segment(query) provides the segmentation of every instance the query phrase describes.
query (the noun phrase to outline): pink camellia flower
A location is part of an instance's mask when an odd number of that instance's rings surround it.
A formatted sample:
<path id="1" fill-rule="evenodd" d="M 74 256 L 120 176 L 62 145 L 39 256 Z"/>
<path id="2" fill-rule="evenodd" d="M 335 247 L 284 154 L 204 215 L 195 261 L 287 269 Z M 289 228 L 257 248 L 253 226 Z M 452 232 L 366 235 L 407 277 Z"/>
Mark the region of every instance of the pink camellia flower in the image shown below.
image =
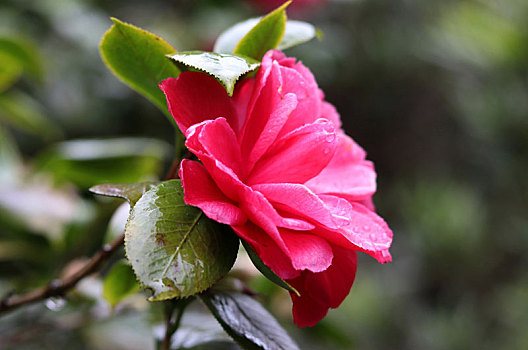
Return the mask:
<path id="1" fill-rule="evenodd" d="M 183 160 L 179 172 L 183 184 L 186 203 L 201 208 L 209 218 L 228 225 L 253 248 L 266 265 L 300 292 L 300 297 L 292 293 L 294 322 L 300 327 L 313 326 L 327 314 L 329 308 L 337 308 L 348 294 L 355 278 L 357 251 L 365 252 L 383 263 L 391 260 L 389 249 L 392 239 L 392 232 L 382 218 L 375 213 L 371 198 L 376 189 L 376 176 L 372 162 L 365 160 L 366 152 L 340 129 L 340 119 L 334 107 L 327 103 L 312 74 L 303 64 L 277 51 L 268 51 L 256 76 L 239 82 L 231 99 L 215 79 L 201 72 L 183 72 L 176 78 L 165 79 L 160 85 L 167 98 L 169 110 L 187 139 L 186 146 L 201 161 Z"/>

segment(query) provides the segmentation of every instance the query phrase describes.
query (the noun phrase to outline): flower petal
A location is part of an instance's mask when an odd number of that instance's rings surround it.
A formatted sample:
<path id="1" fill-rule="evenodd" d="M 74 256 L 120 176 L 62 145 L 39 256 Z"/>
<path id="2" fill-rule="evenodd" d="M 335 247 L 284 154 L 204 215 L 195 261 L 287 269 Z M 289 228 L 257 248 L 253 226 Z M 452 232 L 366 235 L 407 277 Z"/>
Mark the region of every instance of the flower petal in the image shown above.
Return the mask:
<path id="1" fill-rule="evenodd" d="M 232 120 L 230 124 L 233 128 L 234 131 L 238 136 L 241 130 L 240 130 L 244 124 L 247 116 L 248 106 L 253 95 L 256 83 L 255 84 L 256 80 L 252 78 L 247 78 L 237 83 L 232 97 L 231 101 L 236 112 L 236 117 Z"/>
<path id="2" fill-rule="evenodd" d="M 314 193 L 327 193 L 341 196 L 350 200 L 362 200 L 371 196 L 376 192 L 376 175 L 372 162 L 364 160 L 365 156 L 364 150 L 345 134 L 339 133 L 338 138 L 339 141 L 334 156 L 327 166 L 315 177 L 305 183 Z"/>
<path id="3" fill-rule="evenodd" d="M 257 163 L 247 179 L 248 185 L 267 183 L 303 183 L 320 173 L 323 168 L 327 166 L 334 153 L 337 142 L 334 128 L 331 122 L 323 119 L 320 119 L 315 122 L 301 127 L 284 136 L 280 139 L 270 148 L 265 156 Z"/>
<path id="4" fill-rule="evenodd" d="M 266 152 L 276 139 L 282 127 L 291 114 L 296 109 L 297 103 L 297 99 L 295 95 L 290 93 L 280 100 L 275 108 L 271 113 L 267 122 L 260 135 L 254 145 L 248 157 L 246 166 L 248 170 L 252 169 L 254 165 Z"/>
<path id="5" fill-rule="evenodd" d="M 184 199 L 187 204 L 198 207 L 203 210 L 208 217 L 218 222 L 229 225 L 242 225 L 248 220 L 243 211 L 236 206 L 236 204 L 223 194 L 200 162 L 188 160 L 183 160 L 181 164 L 179 173 L 184 189 L 185 196 Z"/>
<path id="6" fill-rule="evenodd" d="M 240 151 L 235 133 L 227 122 L 225 118 L 221 117 L 214 120 L 209 120 L 193 126 L 188 129 L 189 132 L 186 144 L 190 149 L 200 151 L 205 153 L 215 160 L 220 162 L 232 170 L 240 178 L 243 176 L 242 171 L 242 163 Z"/>
<path id="7" fill-rule="evenodd" d="M 355 251 L 346 249 L 336 246 L 332 246 L 333 254 L 333 260 L 331 266 L 323 272 L 315 273 L 308 271 L 303 271 L 298 278 L 286 280 L 300 292 L 301 296 L 290 293 L 293 303 L 293 310 L 294 322 L 300 327 L 310 327 L 314 325 L 326 315 L 329 308 L 337 308 L 349 293 L 355 278 L 357 263 L 357 256 Z"/>
<path id="8" fill-rule="evenodd" d="M 207 129 L 210 124 L 214 122 L 209 120 L 192 126 L 188 130 L 188 137 L 186 143 L 185 143 L 189 150 L 195 154 L 200 160 L 221 191 L 233 201 L 238 202 L 240 198 L 240 193 L 243 192 L 246 185 L 241 182 L 234 170 L 227 166 L 221 161 L 215 158 L 215 155 L 218 150 L 213 150 L 213 154 L 210 154 L 208 150 L 202 142 L 203 141 L 208 139 L 206 135 L 200 136 L 203 129 Z M 232 160 L 234 157 L 226 156 L 219 156 L 223 159 Z M 207 140 L 211 142 L 204 141 L 208 145 L 213 145 L 215 140 Z M 235 149 L 232 153 L 236 153 Z"/>
<path id="9" fill-rule="evenodd" d="M 282 217 L 269 202 L 263 194 L 248 187 L 246 187 L 243 192 L 241 197 L 240 206 L 247 214 L 252 221 L 261 227 L 273 237 L 279 234 L 276 228 L 279 227 L 295 230 L 299 230 L 304 231 L 311 230 L 315 227 L 304 220 L 297 218 Z M 284 247 L 281 239 L 276 242 L 280 245 L 278 246 Z"/>
<path id="10" fill-rule="evenodd" d="M 295 278 L 300 275 L 300 271 L 296 270 L 293 266 L 290 258 L 284 252 L 261 228 L 249 221 L 245 225 L 237 226 L 231 226 L 237 235 L 246 241 L 252 248 L 266 265 L 272 269 L 277 275 L 283 279 Z"/>
<path id="11" fill-rule="evenodd" d="M 223 117 L 233 124 L 233 129 L 238 130 L 237 118 L 233 118 L 235 115 L 235 110 L 227 93 L 223 87 L 215 79 L 204 73 L 198 72 L 182 72 L 177 79 L 169 78 L 160 83 L 160 89 L 165 93 L 169 110 L 183 134 L 187 136 L 187 129 L 191 126 L 205 120 L 214 119 L 218 117 Z"/>
<path id="12" fill-rule="evenodd" d="M 320 117 L 321 111 L 321 95 L 315 79 L 312 74 L 302 63 L 298 62 L 290 68 L 286 66 L 281 66 L 281 73 L 283 81 L 283 93 L 292 93 L 296 95 L 298 102 L 297 108 L 292 113 L 280 133 L 279 137 L 284 135 L 306 124 L 312 123 Z M 283 61 L 279 61 L 282 65 Z"/>
<path id="13" fill-rule="evenodd" d="M 240 136 L 240 142 L 242 153 L 247 161 L 247 169 L 250 170 L 258 159 L 264 154 L 269 147 L 275 140 L 280 131 L 297 104 L 297 100 L 295 94 L 289 94 L 285 95 L 282 91 L 283 84 L 279 66 L 277 62 L 272 62 L 267 55 L 265 56 L 255 84 L 254 94 L 247 109 L 248 115 Z"/>
<path id="14" fill-rule="evenodd" d="M 330 228 L 337 228 L 344 224 L 348 224 L 348 218 L 343 218 L 334 215 L 330 209 L 320 198 L 304 185 L 287 183 L 275 183 L 273 184 L 263 184 L 255 185 L 252 187 L 260 192 L 271 202 L 277 207 L 283 210 L 302 217 L 306 217 Z"/>
<path id="15" fill-rule="evenodd" d="M 349 203 L 348 210 L 344 204 L 346 201 L 338 197 L 327 195 L 320 195 L 320 198 L 324 201 L 327 206 L 340 206 L 344 216 L 349 217 L 349 224 L 343 226 L 336 230 L 325 229 L 318 227 L 314 230 L 319 236 L 323 237 L 333 243 L 349 249 L 353 249 L 365 252 L 375 258 L 381 263 L 385 263 L 391 261 L 391 257 L 389 250 L 392 241 L 393 233 L 383 219 L 374 212 L 361 204 L 355 202 Z"/>
<path id="16" fill-rule="evenodd" d="M 326 270 L 332 262 L 333 255 L 331 246 L 326 240 L 311 234 L 306 234 L 298 232 L 281 229 L 280 233 L 288 249 L 290 258 L 293 266 L 296 270 L 308 270 L 314 272 L 320 272 Z"/>
<path id="17" fill-rule="evenodd" d="M 331 104 L 325 101 L 323 101 L 321 107 L 321 113 L 319 117 L 327 119 L 331 121 L 334 125 L 336 129 L 340 129 L 342 125 L 340 118 L 340 116 L 335 107 Z"/>

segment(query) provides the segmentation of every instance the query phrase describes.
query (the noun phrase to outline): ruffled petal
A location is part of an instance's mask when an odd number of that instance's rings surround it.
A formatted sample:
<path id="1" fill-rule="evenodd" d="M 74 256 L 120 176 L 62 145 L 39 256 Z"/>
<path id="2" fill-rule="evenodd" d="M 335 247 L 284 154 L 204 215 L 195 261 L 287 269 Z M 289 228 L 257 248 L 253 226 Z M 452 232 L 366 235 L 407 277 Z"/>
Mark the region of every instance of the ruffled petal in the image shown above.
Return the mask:
<path id="1" fill-rule="evenodd" d="M 336 129 L 340 129 L 342 125 L 341 121 L 340 116 L 335 107 L 331 104 L 325 101 L 323 101 L 321 107 L 321 112 L 319 116 L 320 118 L 324 118 L 330 120 L 334 125 Z"/>
<path id="2" fill-rule="evenodd" d="M 283 79 L 281 73 L 281 69 L 276 61 L 272 61 L 269 54 L 263 58 L 262 65 L 256 80 L 252 98 L 247 108 L 248 116 L 239 138 L 243 155 L 246 160 L 246 166 L 248 170 L 252 169 L 254 165 L 268 149 L 276 139 L 283 126 L 296 108 L 297 104 L 297 98 L 295 94 L 285 92 L 283 88 Z"/>
<path id="3" fill-rule="evenodd" d="M 187 136 L 187 129 L 191 126 L 206 120 L 222 117 L 226 118 L 235 130 L 239 129 L 237 118 L 233 118 L 235 115 L 235 110 L 226 91 L 215 79 L 204 73 L 198 72 L 182 72 L 177 79 L 169 78 L 161 82 L 159 86 L 166 96 L 169 110 L 183 134 Z"/>
<path id="4" fill-rule="evenodd" d="M 250 78 L 237 82 L 231 101 L 236 113 L 235 121 L 233 120 L 230 124 L 238 137 L 240 130 L 244 124 L 246 119 L 249 104 L 254 92 L 255 84 L 256 79 Z"/>
<path id="5" fill-rule="evenodd" d="M 293 111 L 296 110 L 297 103 L 297 99 L 295 95 L 290 93 L 284 96 L 277 104 L 276 108 L 272 111 L 266 124 L 248 156 L 246 166 L 249 172 L 255 164 L 266 152 L 276 139 L 282 127 Z"/>
<path id="6" fill-rule="evenodd" d="M 280 137 L 306 124 L 312 123 L 321 116 L 322 101 L 320 91 L 313 75 L 301 62 L 292 64 L 290 57 L 277 60 L 281 66 L 281 73 L 283 81 L 283 93 L 294 93 L 297 97 L 298 103 L 297 107 L 290 116 L 278 137 Z"/>
<path id="7" fill-rule="evenodd" d="M 276 227 L 280 227 L 298 231 L 303 231 L 312 230 L 315 226 L 304 220 L 297 218 L 284 217 L 280 215 L 262 193 L 256 191 L 249 187 L 246 187 L 243 192 L 240 203 L 240 207 L 246 212 L 250 219 L 261 227 L 273 237 L 280 234 L 277 231 Z M 283 247 L 281 240 L 276 242 L 282 247 Z"/>
<path id="8" fill-rule="evenodd" d="M 209 153 L 202 143 L 200 135 L 203 129 L 207 127 L 212 121 L 204 121 L 204 122 L 191 126 L 188 130 L 188 137 L 186 143 L 187 148 L 197 156 L 204 166 L 220 190 L 234 202 L 238 202 L 240 198 L 240 194 L 247 187 L 239 178 L 235 171 L 226 165 Z"/>
<path id="9" fill-rule="evenodd" d="M 235 205 L 236 204 L 223 194 L 200 162 L 188 160 L 183 160 L 181 164 L 179 174 L 184 190 L 185 195 L 184 199 L 187 204 L 198 207 L 203 210 L 208 217 L 218 222 L 229 225 L 242 225 L 247 221 L 247 217 L 243 211 Z"/>
<path id="10" fill-rule="evenodd" d="M 281 88 L 282 80 L 278 64 L 274 64 L 268 57 L 264 56 L 262 63 L 256 78 L 253 94 L 249 102 L 247 109 L 247 117 L 239 135 L 239 139 L 242 153 L 245 159 L 249 159 L 251 152 L 260 136 L 264 131 L 267 124 L 270 122 L 270 117 L 277 108 L 282 99 Z M 271 121 L 275 128 L 281 128 L 285 118 L 278 114 L 277 117 L 283 117 L 276 122 Z M 272 133 L 276 133 L 273 129 Z"/>
<path id="11" fill-rule="evenodd" d="M 288 249 L 290 258 L 293 266 L 296 270 L 308 270 L 314 272 L 320 272 L 326 270 L 332 262 L 333 255 L 331 246 L 326 240 L 311 234 L 306 234 L 298 232 L 281 229 L 280 233 Z"/>
<path id="12" fill-rule="evenodd" d="M 246 224 L 238 226 L 232 226 L 233 230 L 250 245 L 264 263 L 281 278 L 286 279 L 294 278 L 300 275 L 300 271 L 296 270 L 293 266 L 290 258 L 286 254 L 269 236 L 266 232 L 252 222 L 248 221 Z"/>
<path id="13" fill-rule="evenodd" d="M 186 144 L 192 151 L 203 152 L 232 170 L 239 178 L 243 177 L 242 171 L 243 169 L 241 156 L 235 133 L 227 122 L 225 118 L 221 117 L 214 120 L 209 120 L 193 126 L 188 129 L 188 136 Z"/>
<path id="14" fill-rule="evenodd" d="M 324 317 L 327 313 L 329 308 L 337 308 L 349 293 L 355 278 L 357 263 L 357 256 L 355 251 L 342 248 L 337 246 L 333 246 L 333 260 L 331 266 L 323 272 L 315 273 L 308 271 L 303 271 L 298 278 L 286 280 L 299 291 L 301 295 L 300 297 L 295 294 L 290 293 L 293 303 L 293 312 L 294 322 L 300 327 L 310 327 L 314 325 Z"/>
<path id="15" fill-rule="evenodd" d="M 264 157 L 257 163 L 247 179 L 248 185 L 267 183 L 303 183 L 317 175 L 327 166 L 335 151 L 337 143 L 335 131 L 331 122 L 323 119 L 318 119 L 315 123 L 306 125 L 295 130 L 281 138 L 272 146 Z"/>
<path id="16" fill-rule="evenodd" d="M 275 207 L 299 216 L 308 218 L 330 228 L 338 228 L 343 225 L 348 223 L 348 218 L 339 216 L 342 215 L 338 212 L 334 214 L 330 208 L 315 194 L 308 188 L 302 184 L 282 183 L 274 183 L 270 184 L 263 184 L 255 185 L 252 187 L 262 193 Z"/>
<path id="17" fill-rule="evenodd" d="M 339 133 L 338 138 L 339 141 L 333 158 L 328 164 L 317 176 L 306 182 L 307 186 L 316 193 L 326 193 L 341 196 L 349 200 L 362 200 L 371 196 L 376 192 L 376 175 L 372 162 L 364 160 L 365 156 L 364 150 L 345 134 Z"/>
<path id="18" fill-rule="evenodd" d="M 316 236 L 283 229 L 280 229 L 280 234 L 285 243 L 287 250 L 281 249 L 273 239 L 257 225 L 249 221 L 245 224 L 240 226 L 232 226 L 236 233 L 252 247 L 266 265 L 272 269 L 278 276 L 284 279 L 294 278 L 300 275 L 302 270 L 316 272 L 320 272 L 326 270 L 332 262 L 333 256 L 332 246 L 324 240 Z"/>
<path id="19" fill-rule="evenodd" d="M 355 202 L 349 203 L 338 197 L 326 195 L 318 196 L 324 201 L 327 206 L 337 206 L 341 207 L 332 211 L 343 210 L 343 216 L 349 217 L 349 223 L 336 230 L 327 229 L 317 226 L 314 232 L 318 235 L 337 245 L 350 249 L 358 250 L 367 253 L 376 259 L 381 263 L 385 263 L 391 261 L 391 256 L 389 251 L 392 241 L 393 233 L 383 219 L 374 212 L 361 204 Z"/>

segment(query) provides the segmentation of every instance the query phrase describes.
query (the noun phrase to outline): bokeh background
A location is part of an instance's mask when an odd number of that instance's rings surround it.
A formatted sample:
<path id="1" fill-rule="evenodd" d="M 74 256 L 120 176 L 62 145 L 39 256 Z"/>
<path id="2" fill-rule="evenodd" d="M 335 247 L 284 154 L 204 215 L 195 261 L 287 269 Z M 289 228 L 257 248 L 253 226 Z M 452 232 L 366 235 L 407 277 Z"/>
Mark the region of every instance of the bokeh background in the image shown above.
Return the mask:
<path id="1" fill-rule="evenodd" d="M 374 198 L 378 211 L 394 229 L 393 262 L 383 266 L 365 255 L 361 256 L 355 285 L 346 301 L 313 329 L 297 329 L 291 325 L 289 297 L 258 276 L 248 282 L 304 349 L 528 349 L 528 139 L 528 2 L 524 0 L 351 0 L 298 1 L 288 14 L 318 25 L 325 37 L 287 51 L 310 67 L 327 97 L 339 110 L 348 133 L 366 149 L 378 172 L 378 192 Z M 154 106 L 116 79 L 99 59 L 98 44 L 113 16 L 160 35 L 179 50 L 211 49 L 217 35 L 234 23 L 265 12 L 266 1 L 195 0 L 4 0 L 0 2 L 0 248 L 0 295 L 36 287 L 73 268 L 119 231 L 118 201 L 95 198 L 86 189 L 100 182 L 132 182 L 160 177 L 170 164 L 173 133 L 167 120 Z M 160 306 L 147 304 L 140 293 L 111 308 L 101 296 L 101 276 L 94 276 L 82 283 L 67 299 L 52 299 L 0 317 L 0 349 L 154 349 L 153 333 L 159 336 L 163 330 Z M 214 321 L 200 313 L 199 304 L 195 313 L 185 319 L 177 342 L 187 349 L 195 345 L 192 334 L 213 338 L 222 335 Z"/>

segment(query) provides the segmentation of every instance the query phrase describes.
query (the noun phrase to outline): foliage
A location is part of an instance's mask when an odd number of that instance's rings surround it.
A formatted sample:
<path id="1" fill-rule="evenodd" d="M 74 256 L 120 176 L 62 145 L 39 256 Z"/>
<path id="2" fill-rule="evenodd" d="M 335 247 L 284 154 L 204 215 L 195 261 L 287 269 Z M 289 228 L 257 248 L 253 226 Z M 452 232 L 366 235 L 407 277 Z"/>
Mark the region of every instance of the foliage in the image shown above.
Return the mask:
<path id="1" fill-rule="evenodd" d="M 183 190 L 179 180 L 170 180 L 151 189 L 142 196 L 133 208 L 127 223 L 125 232 L 126 250 L 127 256 L 139 280 L 144 287 L 152 291 L 153 295 L 148 299 L 152 301 L 188 297 L 199 293 L 209 288 L 227 274 L 234 262 L 238 249 L 238 239 L 222 225 L 207 218 L 199 209 L 186 205 L 183 200 Z"/>
<path id="2" fill-rule="evenodd" d="M 249 296 L 239 293 L 214 292 L 202 295 L 201 298 L 217 319 L 228 334 L 232 336 L 236 341 L 240 345 L 245 349 L 256 350 L 298 350 L 299 348 L 277 322 L 259 303 Z"/>
<path id="3" fill-rule="evenodd" d="M 243 76 L 256 70 L 260 66 L 259 62 L 250 58 L 235 55 L 210 52 L 194 51 L 189 52 L 181 52 L 168 56 L 183 70 L 191 70 L 204 72 L 218 80 L 226 90 L 229 96 L 232 96 L 237 81 Z"/>
<path id="4" fill-rule="evenodd" d="M 166 59 L 164 55 L 173 54 L 176 50 L 161 38 L 153 34 L 112 17 L 114 24 L 102 39 L 100 46 L 102 58 L 117 76 L 137 91 L 145 96 L 164 112 L 168 115 L 165 99 L 158 87 L 159 82 L 166 78 L 178 76 L 179 70 Z"/>

